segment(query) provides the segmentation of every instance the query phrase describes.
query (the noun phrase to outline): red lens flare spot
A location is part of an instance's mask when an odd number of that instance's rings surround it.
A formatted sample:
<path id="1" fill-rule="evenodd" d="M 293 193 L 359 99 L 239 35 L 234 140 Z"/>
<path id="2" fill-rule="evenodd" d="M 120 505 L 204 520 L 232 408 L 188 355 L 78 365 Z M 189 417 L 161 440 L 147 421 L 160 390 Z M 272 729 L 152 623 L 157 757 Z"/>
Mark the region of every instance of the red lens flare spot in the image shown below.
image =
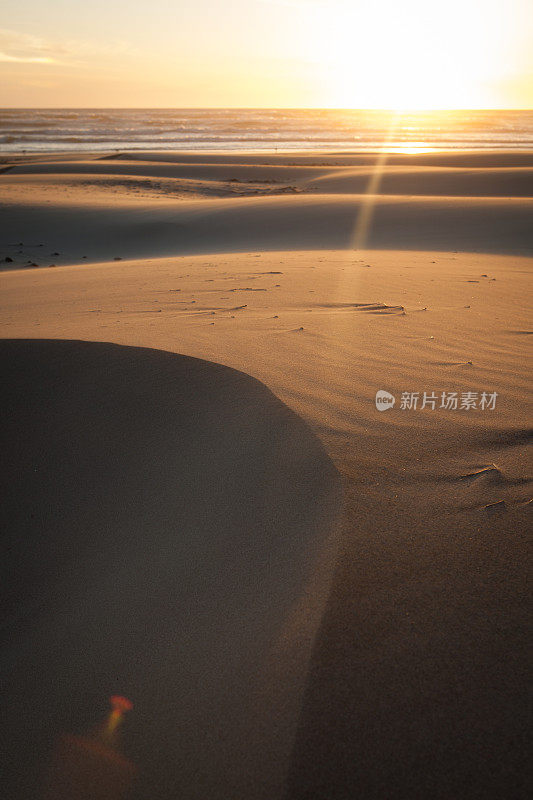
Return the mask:
<path id="1" fill-rule="evenodd" d="M 125 697 L 117 695 L 110 696 L 110 702 L 113 710 L 118 712 L 123 713 L 133 710 L 133 704 L 130 700 Z"/>

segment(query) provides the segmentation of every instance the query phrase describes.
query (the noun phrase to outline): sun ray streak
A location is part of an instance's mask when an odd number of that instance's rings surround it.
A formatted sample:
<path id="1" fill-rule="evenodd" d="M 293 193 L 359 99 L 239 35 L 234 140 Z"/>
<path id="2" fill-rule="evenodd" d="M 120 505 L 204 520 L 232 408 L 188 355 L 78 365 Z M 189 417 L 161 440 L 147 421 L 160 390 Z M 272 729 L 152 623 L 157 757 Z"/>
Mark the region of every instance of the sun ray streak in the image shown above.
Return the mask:
<path id="1" fill-rule="evenodd" d="M 356 221 L 352 243 L 352 249 L 359 250 L 364 249 L 367 243 L 375 206 L 384 172 L 388 160 L 390 144 L 394 137 L 400 121 L 400 111 L 392 114 L 390 125 L 380 150 L 372 173 L 369 179 L 367 187 L 361 201 Z"/>

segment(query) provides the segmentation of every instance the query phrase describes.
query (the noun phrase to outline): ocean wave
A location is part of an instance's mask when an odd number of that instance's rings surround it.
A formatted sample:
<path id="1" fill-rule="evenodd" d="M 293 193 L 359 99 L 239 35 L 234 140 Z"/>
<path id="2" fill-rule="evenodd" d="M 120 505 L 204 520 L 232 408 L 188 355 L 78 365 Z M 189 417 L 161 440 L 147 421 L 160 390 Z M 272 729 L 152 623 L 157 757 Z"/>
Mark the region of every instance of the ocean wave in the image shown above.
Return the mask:
<path id="1" fill-rule="evenodd" d="M 71 109 L 5 109 L 0 114 L 0 143 L 4 151 L 15 151 L 22 148 L 33 151 L 69 149 L 84 150 L 145 149 L 270 149 L 274 147 L 299 149 L 340 147 L 367 150 L 379 148 L 386 142 L 394 148 L 422 143 L 432 149 L 485 148 L 533 149 L 533 111 L 486 111 L 412 112 L 396 117 L 390 112 L 376 111 L 321 109 Z"/>

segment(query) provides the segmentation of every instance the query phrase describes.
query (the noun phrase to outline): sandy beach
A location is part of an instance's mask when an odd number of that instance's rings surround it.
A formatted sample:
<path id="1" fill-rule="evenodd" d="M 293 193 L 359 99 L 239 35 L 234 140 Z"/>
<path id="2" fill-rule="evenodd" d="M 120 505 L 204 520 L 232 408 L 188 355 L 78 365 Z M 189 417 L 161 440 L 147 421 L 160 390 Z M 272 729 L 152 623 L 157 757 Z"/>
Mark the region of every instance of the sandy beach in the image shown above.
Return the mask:
<path id="1" fill-rule="evenodd" d="M 526 797 L 527 727 L 525 703 L 528 535 L 531 530 L 531 404 L 530 355 L 533 236 L 533 154 L 493 151 L 378 156 L 346 153 L 136 153 L 3 156 L 0 165 L 0 240 L 4 414 L 3 526 L 7 532 L 0 673 L 6 704 L 2 748 L 7 757 L 6 799 L 67 796 L 61 776 L 46 777 L 62 736 L 89 740 L 108 712 L 108 696 L 123 694 L 134 703 L 113 746 L 131 768 L 130 779 L 97 797 L 151 800 L 407 800 Z M 377 408 L 376 393 L 393 395 L 393 407 Z"/>

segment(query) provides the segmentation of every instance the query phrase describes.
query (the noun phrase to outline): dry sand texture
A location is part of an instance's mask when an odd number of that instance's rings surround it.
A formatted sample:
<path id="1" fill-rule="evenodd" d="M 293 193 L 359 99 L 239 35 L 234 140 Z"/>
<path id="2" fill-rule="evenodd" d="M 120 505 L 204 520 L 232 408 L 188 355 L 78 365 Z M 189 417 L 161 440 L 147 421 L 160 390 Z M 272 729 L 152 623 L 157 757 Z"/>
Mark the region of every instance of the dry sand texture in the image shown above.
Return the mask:
<path id="1" fill-rule="evenodd" d="M 104 716 L 109 693 L 131 694 L 137 705 L 122 729 L 123 751 L 138 766 L 137 798 L 276 798 L 286 789 L 290 800 L 525 797 L 526 722 L 524 697 L 527 543 L 530 515 L 530 297 L 533 242 L 533 168 L 529 154 L 504 153 L 391 156 L 376 182 L 371 156 L 344 155 L 142 154 L 107 157 L 39 157 L 6 161 L 0 180 L 2 211 L 1 249 L 3 338 L 2 355 L 8 405 L 5 486 L 10 551 L 2 677 L 7 684 L 7 744 L 11 762 L 10 797 L 29 797 L 49 750 L 62 732 L 85 733 Z M 442 393 L 473 393 L 477 408 L 440 408 Z M 374 400 L 378 389 L 395 395 L 395 408 L 378 412 Z M 403 392 L 420 394 L 418 409 L 400 407 Z M 495 408 L 479 408 L 482 393 L 497 394 Z M 438 400 L 420 408 L 424 391 Z"/>

